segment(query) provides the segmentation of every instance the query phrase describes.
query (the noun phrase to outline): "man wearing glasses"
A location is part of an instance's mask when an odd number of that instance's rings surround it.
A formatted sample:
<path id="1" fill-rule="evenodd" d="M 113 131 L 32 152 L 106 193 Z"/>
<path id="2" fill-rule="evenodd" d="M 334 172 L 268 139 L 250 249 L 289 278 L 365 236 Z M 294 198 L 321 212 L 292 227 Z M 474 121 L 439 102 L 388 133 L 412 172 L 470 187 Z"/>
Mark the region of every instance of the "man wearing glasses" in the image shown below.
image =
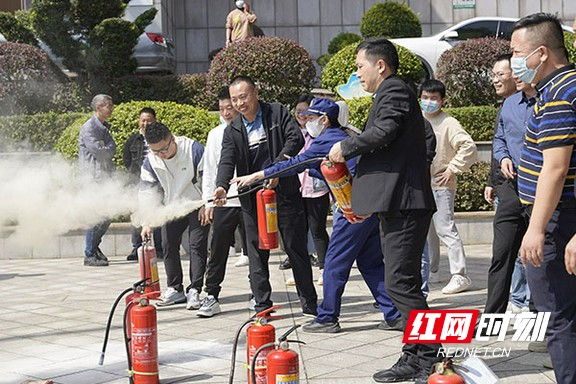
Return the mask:
<path id="1" fill-rule="evenodd" d="M 205 148 L 198 142 L 183 136 L 174 136 L 166 126 L 155 121 L 145 129 L 145 137 L 150 150 L 143 162 L 140 179 L 139 204 L 144 209 L 154 209 L 161 198 L 164 205 L 179 201 L 202 200 L 202 158 Z M 204 207 L 165 223 L 162 227 L 162 246 L 168 287 L 161 297 L 161 301 L 156 305 L 163 306 L 186 303 L 186 309 L 198 309 L 201 305 L 199 295 L 202 289 L 207 257 L 207 243 L 209 227 L 201 224 Z M 191 284 L 185 291 L 183 285 L 183 274 L 179 251 L 183 232 L 188 229 L 190 266 L 189 273 Z M 150 238 L 152 231 L 150 225 L 143 223 L 141 235 L 143 239 Z"/>

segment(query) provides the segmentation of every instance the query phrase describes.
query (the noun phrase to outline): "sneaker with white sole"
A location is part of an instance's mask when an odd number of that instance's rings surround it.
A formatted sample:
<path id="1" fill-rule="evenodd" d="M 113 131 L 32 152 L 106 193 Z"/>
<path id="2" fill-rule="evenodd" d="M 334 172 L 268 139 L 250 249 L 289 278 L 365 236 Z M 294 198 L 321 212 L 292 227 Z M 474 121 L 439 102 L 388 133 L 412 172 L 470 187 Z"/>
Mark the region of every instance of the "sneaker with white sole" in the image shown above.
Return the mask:
<path id="1" fill-rule="evenodd" d="M 526 306 L 522 307 L 518 306 L 511 302 L 509 302 L 507 306 L 506 311 L 508 313 L 519 314 L 517 313 L 530 312 L 529 307 Z"/>
<path id="2" fill-rule="evenodd" d="M 442 290 L 442 294 L 454 294 L 462 292 L 470 288 L 472 284 L 469 276 L 456 274 L 452 276 L 450 281 Z"/>
<path id="3" fill-rule="evenodd" d="M 196 315 L 200 317 L 211 317 L 217 314 L 221 313 L 221 308 L 219 303 L 217 299 L 212 295 L 208 295 L 204 300 L 201 306 L 198 310 Z"/>
<path id="4" fill-rule="evenodd" d="M 202 305 L 199 292 L 195 289 L 194 288 L 190 288 L 188 293 L 186 295 L 186 309 L 190 310 L 195 309 L 199 309 Z"/>
<path id="5" fill-rule="evenodd" d="M 249 261 L 248 256 L 247 256 L 243 254 L 237 258 L 239 259 L 234 263 L 235 267 L 240 267 L 247 266 L 249 265 Z"/>
<path id="6" fill-rule="evenodd" d="M 247 308 L 250 310 L 255 311 L 256 302 L 254 297 L 251 297 L 249 300 Z"/>
<path id="7" fill-rule="evenodd" d="M 168 287 L 160 296 L 160 300 L 157 304 L 158 307 L 167 306 L 184 303 L 186 302 L 186 295 L 182 292 L 178 291 L 172 287 Z"/>

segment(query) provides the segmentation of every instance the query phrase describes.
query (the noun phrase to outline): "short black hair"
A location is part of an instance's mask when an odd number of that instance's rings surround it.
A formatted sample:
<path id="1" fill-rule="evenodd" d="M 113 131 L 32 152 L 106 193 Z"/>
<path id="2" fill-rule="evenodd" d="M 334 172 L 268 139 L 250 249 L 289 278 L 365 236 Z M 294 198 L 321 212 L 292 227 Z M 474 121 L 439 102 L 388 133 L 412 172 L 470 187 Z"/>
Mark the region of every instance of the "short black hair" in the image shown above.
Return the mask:
<path id="1" fill-rule="evenodd" d="M 512 56 L 512 54 L 508 53 L 504 54 L 501 54 L 497 56 L 494 62 L 495 63 L 503 61 L 508 61 L 506 62 L 510 63 Z"/>
<path id="2" fill-rule="evenodd" d="M 252 88 L 256 88 L 256 85 L 254 81 L 251 77 L 244 75 L 238 75 L 231 79 L 230 86 L 233 86 L 241 83 L 242 82 L 248 83 Z"/>
<path id="3" fill-rule="evenodd" d="M 296 100 L 294 104 L 294 109 L 298 104 L 302 103 L 305 103 L 309 105 L 313 99 L 315 97 L 310 94 L 306 93 L 304 94 L 300 94 Z"/>
<path id="4" fill-rule="evenodd" d="M 568 58 L 568 53 L 564 44 L 564 36 L 561 21 L 556 15 L 541 12 L 526 16 L 515 22 L 512 29 L 512 33 L 520 29 L 526 29 L 529 34 L 529 39 L 534 48 L 543 45 L 552 50 L 561 51 L 566 58 Z"/>
<path id="5" fill-rule="evenodd" d="M 227 100 L 231 98 L 229 90 L 229 87 L 224 87 L 222 88 L 221 88 L 217 96 L 217 99 L 220 100 Z"/>
<path id="6" fill-rule="evenodd" d="M 139 115 L 146 113 L 151 114 L 155 119 L 156 117 L 156 113 L 154 109 L 150 107 L 144 107 L 139 111 Z"/>
<path id="7" fill-rule="evenodd" d="M 421 96 L 424 91 L 431 93 L 439 93 L 442 98 L 445 98 L 446 90 L 444 83 L 439 80 L 435 79 L 427 79 L 421 84 L 420 89 L 419 96 Z"/>
<path id="8" fill-rule="evenodd" d="M 154 122 L 146 128 L 145 133 L 145 138 L 148 143 L 154 144 L 166 139 L 167 139 L 171 136 L 171 132 L 167 126 L 163 124 L 158 122 Z"/>
<path id="9" fill-rule="evenodd" d="M 397 50 L 393 43 L 384 38 L 371 38 L 365 40 L 358 45 L 356 49 L 356 54 L 365 49 L 365 55 L 374 62 L 382 58 L 390 68 L 393 74 L 395 74 L 399 66 L 399 59 Z"/>

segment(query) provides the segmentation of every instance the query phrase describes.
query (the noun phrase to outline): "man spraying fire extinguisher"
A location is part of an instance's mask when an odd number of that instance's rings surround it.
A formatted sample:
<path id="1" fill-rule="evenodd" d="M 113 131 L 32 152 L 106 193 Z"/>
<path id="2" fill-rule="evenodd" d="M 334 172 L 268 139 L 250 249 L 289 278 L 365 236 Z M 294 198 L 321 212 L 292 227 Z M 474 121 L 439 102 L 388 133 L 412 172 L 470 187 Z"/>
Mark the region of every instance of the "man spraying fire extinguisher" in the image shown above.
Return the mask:
<path id="1" fill-rule="evenodd" d="M 245 76 L 239 76 L 232 80 L 229 88 L 232 104 L 240 114 L 224 131 L 221 155 L 216 183 L 217 187 L 214 193 L 215 204 L 221 206 L 225 204 L 230 182 L 236 169 L 238 175 L 246 175 L 262 169 L 270 164 L 297 154 L 304 144 L 304 140 L 294 119 L 283 105 L 276 103 L 266 103 L 258 100 L 258 90 L 253 80 Z M 280 177 L 276 188 L 278 215 L 278 228 L 292 266 L 303 313 L 315 317 L 317 309 L 317 295 L 314 287 L 311 264 L 306 247 L 307 231 L 306 219 L 297 175 L 285 177 Z M 270 252 L 259 248 L 255 192 L 240 197 L 246 234 L 249 262 L 250 284 L 255 303 L 254 308 L 259 313 L 272 306 L 268 261 Z"/>
<path id="2" fill-rule="evenodd" d="M 384 320 L 378 327 L 387 330 L 403 330 L 403 322 L 398 311 L 389 297 L 384 287 L 384 266 L 379 237 L 378 219 L 374 214 L 359 218 L 342 206 L 335 209 L 333 229 L 326 256 L 324 269 L 323 300 L 318 309 L 318 314 L 315 319 L 302 327 L 305 332 L 318 333 L 335 333 L 340 331 L 339 319 L 342 295 L 354 261 L 384 315 Z M 338 123 L 339 106 L 331 100 L 323 98 L 315 98 L 306 112 L 308 119 L 306 126 L 307 131 L 314 139 L 308 149 L 296 156 L 246 176 L 233 179 L 241 187 L 251 184 L 277 172 L 285 170 L 285 175 L 294 175 L 307 169 L 313 177 L 325 179 L 325 174 L 321 172 L 321 161 L 313 160 L 326 156 L 333 144 L 349 137 L 348 130 Z M 328 184 L 336 198 L 347 189 L 328 180 Z M 348 167 L 353 174 L 355 168 L 356 158 L 347 160 Z"/>

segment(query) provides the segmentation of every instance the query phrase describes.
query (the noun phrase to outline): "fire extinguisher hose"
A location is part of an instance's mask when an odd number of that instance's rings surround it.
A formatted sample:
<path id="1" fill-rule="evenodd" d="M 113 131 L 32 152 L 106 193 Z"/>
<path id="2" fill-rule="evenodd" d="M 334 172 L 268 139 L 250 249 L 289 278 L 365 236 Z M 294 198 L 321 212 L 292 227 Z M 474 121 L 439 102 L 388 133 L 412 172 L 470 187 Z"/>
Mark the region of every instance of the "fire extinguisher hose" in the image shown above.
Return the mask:
<path id="1" fill-rule="evenodd" d="M 229 379 L 229 384 L 233 384 L 233 380 L 235 371 L 235 364 L 237 349 L 237 347 L 240 335 L 244 327 L 248 324 L 253 321 L 253 317 L 243 323 L 239 328 L 236 333 L 232 349 L 231 363 Z"/>
<path id="2" fill-rule="evenodd" d="M 302 165 L 327 160 L 327 157 L 315 157 L 303 161 L 297 164 L 292 165 L 282 170 L 273 173 L 267 176 L 263 179 L 238 189 L 238 194 L 231 196 L 226 198 L 229 199 L 240 197 L 251 193 L 261 188 L 264 181 L 278 177 L 287 172 Z M 209 199 L 205 202 L 210 203 L 216 199 Z"/>

